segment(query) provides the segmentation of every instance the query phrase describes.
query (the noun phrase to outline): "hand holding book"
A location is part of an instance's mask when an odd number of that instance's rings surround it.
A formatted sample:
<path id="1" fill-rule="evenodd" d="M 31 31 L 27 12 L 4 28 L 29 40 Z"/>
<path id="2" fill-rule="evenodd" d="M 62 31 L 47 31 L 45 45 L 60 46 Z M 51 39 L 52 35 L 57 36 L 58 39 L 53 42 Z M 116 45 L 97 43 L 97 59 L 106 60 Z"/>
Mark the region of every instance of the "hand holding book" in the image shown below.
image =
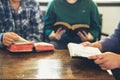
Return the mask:
<path id="1" fill-rule="evenodd" d="M 88 58 L 90 56 L 101 54 L 102 54 L 98 48 L 88 46 L 84 46 L 80 44 L 72 43 L 68 43 L 68 49 L 71 57 L 83 57 Z M 111 70 L 107 70 L 107 71 L 111 76 L 112 74 Z"/>
<path id="2" fill-rule="evenodd" d="M 15 34 L 17 33 L 11 32 L 8 32 L 4 33 L 2 40 L 2 44 L 6 46 L 10 46 L 14 41 L 19 40 L 19 35 Z"/>

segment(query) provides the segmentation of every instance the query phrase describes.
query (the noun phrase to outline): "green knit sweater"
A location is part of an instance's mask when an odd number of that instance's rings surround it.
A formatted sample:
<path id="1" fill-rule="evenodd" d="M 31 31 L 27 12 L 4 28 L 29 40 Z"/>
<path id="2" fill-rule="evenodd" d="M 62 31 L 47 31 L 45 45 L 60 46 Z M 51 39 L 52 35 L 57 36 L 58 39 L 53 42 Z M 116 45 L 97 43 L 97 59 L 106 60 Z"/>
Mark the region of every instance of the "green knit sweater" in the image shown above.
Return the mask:
<path id="1" fill-rule="evenodd" d="M 47 39 L 49 40 L 49 36 L 52 30 L 53 24 L 56 22 L 61 21 L 66 22 L 72 25 L 75 24 L 86 24 L 90 26 L 90 32 L 94 38 L 95 41 L 97 37 L 98 38 L 99 33 L 101 28 L 101 25 L 99 13 L 97 7 L 97 5 L 91 0 L 79 0 L 74 4 L 70 4 L 65 0 L 53 0 L 48 4 L 48 8 L 46 12 L 45 19 L 45 25 L 44 29 L 45 33 Z M 80 37 L 76 34 L 72 34 L 74 33 L 67 31 L 69 32 L 67 32 L 63 34 L 61 39 L 60 40 L 60 41 L 65 42 L 65 41 L 70 42 L 80 43 L 81 41 Z"/>

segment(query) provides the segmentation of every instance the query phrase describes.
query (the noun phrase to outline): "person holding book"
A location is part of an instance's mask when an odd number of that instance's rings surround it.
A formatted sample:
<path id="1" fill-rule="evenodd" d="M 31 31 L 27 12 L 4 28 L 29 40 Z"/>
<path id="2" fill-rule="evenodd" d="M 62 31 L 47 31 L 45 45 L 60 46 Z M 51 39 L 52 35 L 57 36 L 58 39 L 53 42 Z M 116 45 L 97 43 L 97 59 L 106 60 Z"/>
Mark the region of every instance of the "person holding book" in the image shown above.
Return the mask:
<path id="1" fill-rule="evenodd" d="M 9 46 L 21 37 L 27 40 L 36 42 L 41 41 L 42 41 L 43 29 L 43 23 L 42 16 L 39 5 L 34 1 L 36 0 L 0 0 L 0 46 L 3 47 Z"/>
<path id="2" fill-rule="evenodd" d="M 90 56 L 89 55 L 88 59 L 94 59 L 94 62 L 99 65 L 100 65 L 100 67 L 104 70 L 114 69 L 113 72 L 116 79 L 116 80 L 120 80 L 120 53 L 119 55 L 120 51 L 120 21 L 118 25 L 118 26 L 113 33 L 106 38 L 100 41 L 99 41 L 92 43 L 88 42 L 80 43 L 85 46 L 89 46 L 96 47 L 104 53 L 102 54 Z"/>
<path id="3" fill-rule="evenodd" d="M 98 9 L 96 4 L 91 0 L 53 0 L 48 4 L 48 8 L 46 12 L 45 19 L 45 24 L 44 28 L 45 36 L 48 41 L 50 41 L 50 43 L 54 44 L 57 49 L 67 49 L 67 44 L 70 42 L 80 43 L 86 41 L 95 41 L 98 37 L 101 27 L 101 23 Z M 87 32 L 83 30 L 75 30 L 75 28 L 79 28 L 81 27 L 86 28 L 87 26 L 87 30 L 89 28 L 88 32 Z M 60 24 L 61 26 L 56 30 L 54 30 L 54 28 L 56 25 Z M 61 27 L 63 26 L 67 26 L 68 29 Z M 72 26 L 69 26 L 70 25 Z"/>

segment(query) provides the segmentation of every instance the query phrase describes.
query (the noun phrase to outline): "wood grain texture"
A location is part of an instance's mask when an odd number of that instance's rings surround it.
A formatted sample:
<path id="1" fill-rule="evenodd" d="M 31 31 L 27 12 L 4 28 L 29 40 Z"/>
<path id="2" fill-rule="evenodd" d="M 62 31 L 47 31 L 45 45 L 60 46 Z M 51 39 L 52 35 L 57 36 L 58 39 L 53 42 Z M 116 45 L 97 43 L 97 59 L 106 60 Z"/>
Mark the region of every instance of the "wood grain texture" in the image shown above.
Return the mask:
<path id="1" fill-rule="evenodd" d="M 114 80 L 114 77 L 109 75 L 106 71 L 101 70 L 98 65 L 96 65 L 91 61 L 89 61 L 85 59 L 74 59 L 70 58 L 69 53 L 67 50 L 56 50 L 52 52 L 48 52 L 34 53 L 10 53 L 6 51 L 0 50 L 0 79 L 71 79 L 88 80 Z"/>

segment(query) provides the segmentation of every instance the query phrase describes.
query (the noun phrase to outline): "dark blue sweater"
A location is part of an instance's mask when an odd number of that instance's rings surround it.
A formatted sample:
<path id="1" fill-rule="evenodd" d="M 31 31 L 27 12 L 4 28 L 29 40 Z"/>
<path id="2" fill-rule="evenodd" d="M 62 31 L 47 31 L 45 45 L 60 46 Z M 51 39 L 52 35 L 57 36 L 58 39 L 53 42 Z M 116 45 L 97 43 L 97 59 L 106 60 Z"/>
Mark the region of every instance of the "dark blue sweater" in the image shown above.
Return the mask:
<path id="1" fill-rule="evenodd" d="M 106 38 L 107 39 L 101 40 L 101 41 L 103 49 L 102 51 L 104 52 L 108 51 L 112 52 L 116 52 L 119 53 L 120 51 L 120 21 L 117 27 L 113 33 Z"/>

